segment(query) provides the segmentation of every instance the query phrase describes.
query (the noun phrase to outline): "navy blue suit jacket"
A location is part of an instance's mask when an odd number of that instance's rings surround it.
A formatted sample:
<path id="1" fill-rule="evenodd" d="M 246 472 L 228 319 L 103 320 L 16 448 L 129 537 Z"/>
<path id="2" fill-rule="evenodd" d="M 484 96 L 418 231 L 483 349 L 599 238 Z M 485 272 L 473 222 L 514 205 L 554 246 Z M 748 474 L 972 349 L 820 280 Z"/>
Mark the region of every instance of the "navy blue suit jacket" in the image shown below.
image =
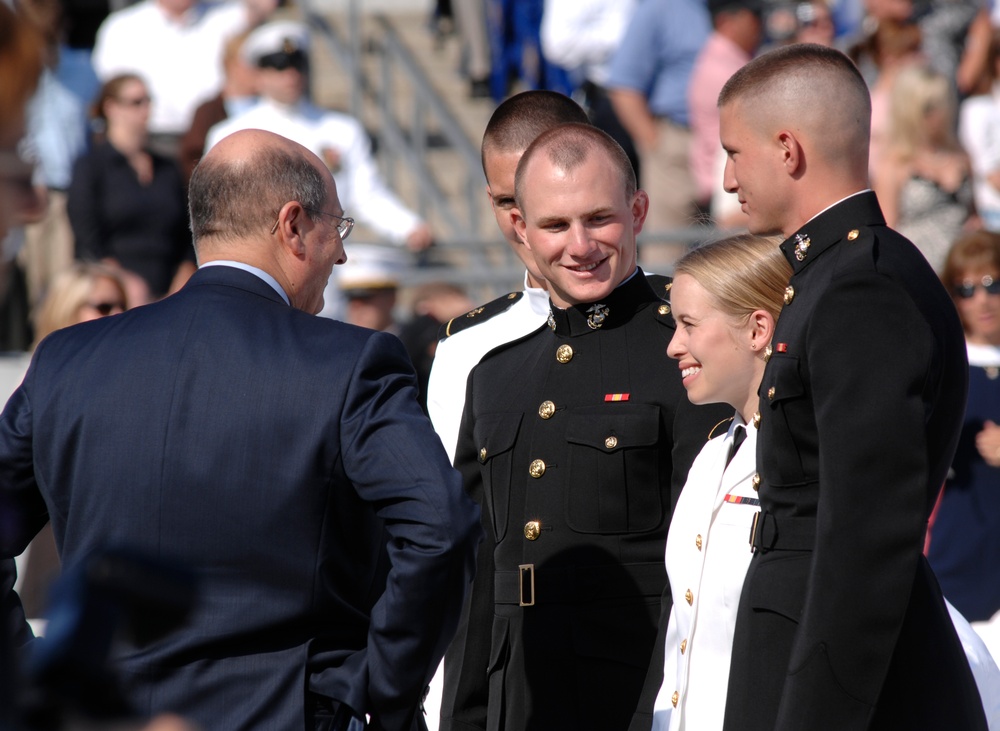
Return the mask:
<path id="1" fill-rule="evenodd" d="M 188 627 L 146 647 L 126 646 L 117 658 L 129 699 L 140 712 L 178 711 L 209 729 L 303 729 L 306 690 L 340 700 L 386 729 L 410 729 L 423 690 L 452 635 L 471 576 L 481 531 L 478 508 L 464 493 L 440 443 L 415 401 L 415 377 L 397 338 L 309 315 L 286 305 L 268 285 L 250 273 L 224 266 L 200 269 L 181 292 L 161 302 L 55 333 L 39 345 L 25 380 L 0 417 L 0 508 L 9 530 L 0 531 L 0 560 L 17 554 L 50 518 L 64 565 L 69 566 L 106 545 L 126 545 L 188 564 L 200 575 L 200 600 Z"/>

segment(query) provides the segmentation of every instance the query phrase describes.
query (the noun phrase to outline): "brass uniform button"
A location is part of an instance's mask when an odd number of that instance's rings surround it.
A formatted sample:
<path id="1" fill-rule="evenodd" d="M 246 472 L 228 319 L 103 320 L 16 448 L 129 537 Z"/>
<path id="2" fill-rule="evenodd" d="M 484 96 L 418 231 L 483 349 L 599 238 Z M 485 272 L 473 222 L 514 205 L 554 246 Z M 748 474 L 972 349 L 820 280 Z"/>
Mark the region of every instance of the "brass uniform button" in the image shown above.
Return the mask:
<path id="1" fill-rule="evenodd" d="M 563 364 L 567 363 L 572 359 L 574 354 L 571 346 L 565 344 L 558 347 L 556 353 L 556 358 L 558 362 Z"/>
<path id="2" fill-rule="evenodd" d="M 510 293 L 507 298 L 510 299 L 516 299 L 518 293 Z"/>
<path id="3" fill-rule="evenodd" d="M 618 438 L 614 436 L 610 436 L 606 438 L 604 443 L 606 448 L 613 449 L 618 445 Z"/>
<path id="4" fill-rule="evenodd" d="M 795 291 L 793 286 L 790 285 L 786 287 L 784 294 L 784 304 L 787 305 L 791 304 L 795 296 Z"/>
<path id="5" fill-rule="evenodd" d="M 524 525 L 524 534 L 526 539 L 532 541 L 537 540 L 540 534 L 540 521 L 530 521 Z"/>
<path id="6" fill-rule="evenodd" d="M 767 394 L 769 399 L 772 400 L 775 398 L 776 392 L 776 387 L 772 386 L 768 390 Z"/>
<path id="7" fill-rule="evenodd" d="M 679 700 L 679 695 L 678 691 L 674 691 L 671 697 L 672 706 L 676 708 Z"/>
<path id="8" fill-rule="evenodd" d="M 686 650 L 687 643 L 687 639 L 684 639 L 680 644 L 680 648 L 681 654 L 684 654 Z"/>
<path id="9" fill-rule="evenodd" d="M 538 411 L 539 416 L 543 419 L 548 419 L 552 417 L 556 410 L 555 404 L 550 400 L 546 400 L 539 406 Z"/>
<path id="10" fill-rule="evenodd" d="M 853 241 L 857 239 L 859 235 L 859 230 L 853 229 L 847 234 L 847 238 L 849 241 Z"/>
<path id="11" fill-rule="evenodd" d="M 486 460 L 488 453 L 487 454 L 487 449 L 484 447 L 480 449 L 479 454 L 479 458 L 480 462 L 484 463 Z"/>
<path id="12" fill-rule="evenodd" d="M 539 459 L 534 459 L 529 466 L 529 472 L 530 476 L 537 479 L 543 476 L 546 470 L 546 466 L 543 460 Z"/>
<path id="13" fill-rule="evenodd" d="M 698 534 L 695 539 L 695 544 L 699 551 L 700 549 L 701 551 L 703 544 L 703 539 L 701 534 Z"/>
<path id="14" fill-rule="evenodd" d="M 693 600 L 694 598 L 693 593 L 689 588 L 685 593 L 685 598 L 687 602 L 689 605 L 693 605 Z"/>
<path id="15" fill-rule="evenodd" d="M 752 417 L 752 423 L 755 428 L 759 428 L 761 420 L 761 413 L 757 410 Z"/>
<path id="16" fill-rule="evenodd" d="M 755 492 L 759 490 L 759 487 L 761 482 L 761 478 L 759 473 L 755 473 L 752 479 L 752 487 Z"/>
<path id="17" fill-rule="evenodd" d="M 765 362 L 768 362 L 771 357 L 773 352 L 773 346 L 769 343 L 765 348 L 763 352 L 763 358 Z"/>
<path id="18" fill-rule="evenodd" d="M 658 312 L 662 317 L 670 313 L 670 307 L 665 304 L 661 304 L 658 308 Z"/>

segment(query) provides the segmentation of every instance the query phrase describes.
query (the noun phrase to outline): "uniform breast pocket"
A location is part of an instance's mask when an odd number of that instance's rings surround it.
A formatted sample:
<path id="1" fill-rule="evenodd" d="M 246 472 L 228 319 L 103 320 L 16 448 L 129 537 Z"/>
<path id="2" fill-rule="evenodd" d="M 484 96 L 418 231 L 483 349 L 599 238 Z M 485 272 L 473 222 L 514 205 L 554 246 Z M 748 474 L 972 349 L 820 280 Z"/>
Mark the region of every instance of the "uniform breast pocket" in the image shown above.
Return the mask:
<path id="1" fill-rule="evenodd" d="M 567 523 L 576 532 L 608 534 L 642 532 L 656 528 L 663 518 L 664 492 L 669 489 L 669 475 L 661 474 L 664 445 L 659 444 L 661 433 L 659 407 L 649 404 L 615 404 L 613 408 L 577 409 L 567 415 L 566 437 L 568 444 Z"/>
<path id="2" fill-rule="evenodd" d="M 770 485 L 777 487 L 797 486 L 809 481 L 801 457 L 803 453 L 815 452 L 815 445 L 808 444 L 808 440 L 815 435 L 815 429 L 809 426 L 814 422 L 811 401 L 805 397 L 806 389 L 801 375 L 800 362 L 797 357 L 774 353 L 765 371 L 760 392 L 762 419 L 760 431 L 766 454 L 761 465 L 763 475 Z"/>
<path id="3" fill-rule="evenodd" d="M 474 438 L 479 454 L 480 469 L 483 480 L 486 506 L 490 513 L 497 542 L 503 538 L 506 530 L 510 493 L 510 483 L 512 472 L 513 448 L 520 426 L 522 415 L 518 413 L 487 414 L 478 419 L 474 427 Z"/>

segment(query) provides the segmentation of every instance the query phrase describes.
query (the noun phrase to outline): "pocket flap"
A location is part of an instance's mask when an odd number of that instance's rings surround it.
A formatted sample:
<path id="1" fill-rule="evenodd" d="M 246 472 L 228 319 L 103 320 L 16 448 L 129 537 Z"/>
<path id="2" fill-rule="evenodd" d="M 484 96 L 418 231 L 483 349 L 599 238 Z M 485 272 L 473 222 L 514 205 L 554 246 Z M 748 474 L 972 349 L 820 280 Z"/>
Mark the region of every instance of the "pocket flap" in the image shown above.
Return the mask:
<path id="1" fill-rule="evenodd" d="M 659 408 L 652 404 L 640 404 L 614 403 L 604 407 L 575 409 L 567 415 L 566 438 L 568 442 L 594 448 L 607 452 L 614 452 L 633 447 L 650 447 L 657 443 L 659 436 Z"/>
<path id="2" fill-rule="evenodd" d="M 515 443 L 522 417 L 522 413 L 497 413 L 481 416 L 476 422 L 474 428 L 474 438 L 480 463 L 486 463 L 491 459 L 510 450 Z"/>
<path id="3" fill-rule="evenodd" d="M 765 371 L 759 392 L 762 402 L 772 406 L 782 401 L 797 398 L 803 395 L 805 390 L 799 371 L 799 357 L 774 353 Z"/>

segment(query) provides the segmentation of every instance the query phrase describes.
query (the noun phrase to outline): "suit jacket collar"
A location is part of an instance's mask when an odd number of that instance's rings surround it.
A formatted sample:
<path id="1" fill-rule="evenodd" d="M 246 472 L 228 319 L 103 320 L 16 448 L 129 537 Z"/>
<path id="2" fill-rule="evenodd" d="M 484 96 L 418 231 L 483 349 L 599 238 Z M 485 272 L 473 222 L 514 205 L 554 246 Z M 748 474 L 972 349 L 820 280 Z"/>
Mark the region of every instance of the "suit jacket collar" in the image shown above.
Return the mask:
<path id="1" fill-rule="evenodd" d="M 206 285 L 219 285 L 237 288 L 287 306 L 278 293 L 267 283 L 252 273 L 233 267 L 223 265 L 199 268 L 185 284 L 184 289 Z"/>
<path id="2" fill-rule="evenodd" d="M 806 223 L 794 234 L 779 246 L 793 268 L 794 275 L 799 273 L 817 259 L 826 251 L 845 239 L 850 241 L 850 235 L 853 230 L 856 237 L 859 229 L 871 226 L 885 226 L 885 220 L 874 192 L 869 191 L 846 198 Z"/>

